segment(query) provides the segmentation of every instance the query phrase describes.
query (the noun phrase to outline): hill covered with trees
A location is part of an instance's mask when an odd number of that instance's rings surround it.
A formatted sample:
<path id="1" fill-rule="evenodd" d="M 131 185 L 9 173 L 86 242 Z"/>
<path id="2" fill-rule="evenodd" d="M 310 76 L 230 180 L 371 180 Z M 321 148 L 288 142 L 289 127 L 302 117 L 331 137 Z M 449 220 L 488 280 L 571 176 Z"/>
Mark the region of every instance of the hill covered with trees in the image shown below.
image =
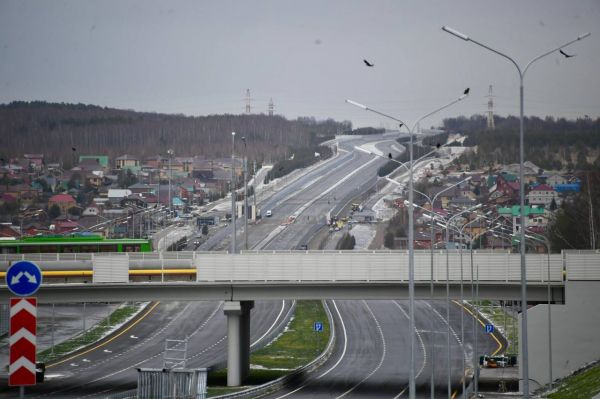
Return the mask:
<path id="1" fill-rule="evenodd" d="M 196 117 L 132 111 L 80 104 L 36 102 L 14 102 L 0 106 L 0 157 L 5 158 L 21 156 L 25 153 L 43 153 L 47 160 L 63 161 L 68 167 L 74 152 L 78 155 L 100 154 L 114 157 L 125 154 L 133 154 L 142 158 L 166 153 L 167 149 L 172 148 L 177 156 L 203 155 L 210 158 L 229 156 L 231 152 L 231 132 L 236 131 L 237 152 L 243 147 L 241 137 L 246 137 L 248 158 L 268 162 L 286 158 L 298 148 L 312 147 L 341 133 L 352 129 L 350 122 L 337 122 L 333 120 L 318 121 L 307 117 L 290 120 L 278 115 L 270 116 L 262 114 L 242 115 L 213 115 Z"/>
<path id="2" fill-rule="evenodd" d="M 588 117 L 571 120 L 560 118 L 547 117 L 543 119 L 536 117 L 526 117 L 524 121 L 525 130 L 524 143 L 525 160 L 530 161 L 544 169 L 575 169 L 579 170 L 600 169 L 600 118 L 592 119 Z M 487 130 L 486 116 L 474 115 L 469 118 L 463 117 L 444 119 L 443 128 L 450 133 L 459 133 L 467 135 L 464 146 L 477 146 L 477 151 L 467 153 L 458 161 L 470 164 L 472 168 L 488 167 L 492 164 L 507 164 L 519 162 L 519 118 L 514 116 L 503 117 L 495 116 L 495 130 Z"/>

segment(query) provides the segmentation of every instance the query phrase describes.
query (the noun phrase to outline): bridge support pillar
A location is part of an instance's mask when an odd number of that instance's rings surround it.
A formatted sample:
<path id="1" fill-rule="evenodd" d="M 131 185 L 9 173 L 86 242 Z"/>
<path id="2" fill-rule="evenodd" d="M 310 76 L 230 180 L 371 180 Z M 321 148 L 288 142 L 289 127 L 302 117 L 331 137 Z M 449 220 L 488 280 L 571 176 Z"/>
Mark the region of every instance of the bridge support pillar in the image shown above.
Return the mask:
<path id="1" fill-rule="evenodd" d="M 249 374 L 250 356 L 250 311 L 254 305 L 254 301 L 226 301 L 224 307 L 224 312 L 227 317 L 228 335 L 228 346 L 227 365 L 228 369 L 227 380 L 227 386 L 239 386 Z"/>

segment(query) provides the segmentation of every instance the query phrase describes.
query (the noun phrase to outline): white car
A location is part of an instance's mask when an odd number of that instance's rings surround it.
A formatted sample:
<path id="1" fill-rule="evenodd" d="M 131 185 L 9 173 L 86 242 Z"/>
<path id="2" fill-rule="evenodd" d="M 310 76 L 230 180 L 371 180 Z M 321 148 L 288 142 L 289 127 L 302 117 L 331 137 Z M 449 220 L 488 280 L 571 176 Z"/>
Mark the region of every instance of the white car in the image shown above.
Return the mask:
<path id="1" fill-rule="evenodd" d="M 267 216 L 265 217 L 270 217 L 272 216 L 272 212 L 271 210 L 267 210 L 265 214 Z"/>

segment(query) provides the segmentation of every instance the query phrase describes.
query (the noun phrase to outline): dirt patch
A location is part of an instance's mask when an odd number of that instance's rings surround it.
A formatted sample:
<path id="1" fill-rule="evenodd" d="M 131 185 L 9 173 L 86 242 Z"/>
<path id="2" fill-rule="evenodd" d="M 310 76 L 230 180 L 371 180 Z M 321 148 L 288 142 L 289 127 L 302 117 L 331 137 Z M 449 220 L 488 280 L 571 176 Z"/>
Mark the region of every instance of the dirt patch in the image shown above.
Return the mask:
<path id="1" fill-rule="evenodd" d="M 387 223 L 379 223 L 376 229 L 376 233 L 368 248 L 372 250 L 383 249 L 384 247 L 383 242 L 384 244 L 384 238 L 385 232 L 387 225 Z"/>

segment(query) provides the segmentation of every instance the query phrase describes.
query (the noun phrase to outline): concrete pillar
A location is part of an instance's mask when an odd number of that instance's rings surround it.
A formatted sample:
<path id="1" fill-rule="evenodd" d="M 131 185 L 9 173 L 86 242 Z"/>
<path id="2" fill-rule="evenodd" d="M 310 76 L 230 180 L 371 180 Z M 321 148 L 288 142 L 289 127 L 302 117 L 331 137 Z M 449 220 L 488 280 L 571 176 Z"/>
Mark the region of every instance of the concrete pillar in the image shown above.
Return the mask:
<path id="1" fill-rule="evenodd" d="M 227 382 L 227 386 L 239 386 L 249 374 L 250 356 L 250 311 L 254 305 L 254 301 L 226 301 L 224 307 L 224 312 L 227 317 L 228 331 L 228 350 L 227 365 L 228 369 Z"/>

